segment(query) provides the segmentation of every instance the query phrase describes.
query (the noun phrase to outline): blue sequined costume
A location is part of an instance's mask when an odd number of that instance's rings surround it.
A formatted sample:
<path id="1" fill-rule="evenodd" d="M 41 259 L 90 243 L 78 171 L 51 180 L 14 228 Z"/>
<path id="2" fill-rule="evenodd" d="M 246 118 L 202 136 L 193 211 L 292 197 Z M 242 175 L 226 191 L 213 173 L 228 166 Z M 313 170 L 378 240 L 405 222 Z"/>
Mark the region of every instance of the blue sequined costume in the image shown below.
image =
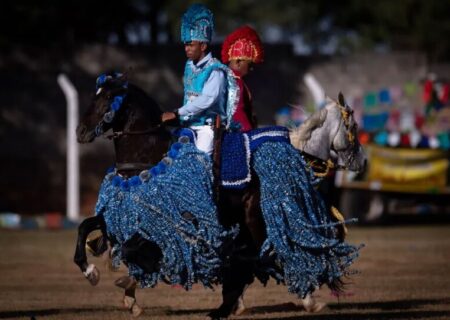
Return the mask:
<path id="1" fill-rule="evenodd" d="M 184 89 L 184 97 L 183 104 L 185 105 L 190 101 L 201 95 L 206 82 L 213 71 L 223 72 L 226 80 L 226 96 L 220 99 L 211 107 L 198 114 L 192 115 L 180 116 L 180 120 L 187 125 L 204 125 L 206 119 L 215 119 L 216 115 L 220 115 L 222 121 L 226 126 L 227 128 L 230 127 L 233 115 L 237 108 L 239 92 L 239 87 L 232 70 L 215 58 L 210 58 L 206 63 L 199 68 L 193 66 L 191 61 L 187 61 L 185 68 L 183 79 Z"/>
<path id="2" fill-rule="evenodd" d="M 146 239 L 154 242 L 161 248 L 163 255 L 159 271 L 152 274 L 146 274 L 137 265 L 129 264 L 129 274 L 135 277 L 143 287 L 154 287 L 159 280 L 163 279 L 173 284 L 179 284 L 189 290 L 194 282 L 199 282 L 208 287 L 220 280 L 220 252 L 223 241 L 229 235 L 218 223 L 217 212 L 212 195 L 212 173 L 211 162 L 207 155 L 195 148 L 192 143 L 174 143 L 169 153 L 170 159 L 166 159 L 151 170 L 145 172 L 149 178 L 146 182 L 146 175 L 136 176 L 125 181 L 114 173 L 108 173 L 102 184 L 95 214 L 103 215 L 106 223 L 108 235 L 117 241 L 119 247 L 137 232 Z M 120 249 L 115 251 L 119 255 L 115 258 L 120 260 Z M 183 213 L 190 212 L 187 219 Z"/>
<path id="3" fill-rule="evenodd" d="M 359 248 L 348 244 L 337 239 L 335 228 L 336 224 L 331 221 L 330 215 L 323 200 L 312 184 L 310 174 L 306 169 L 306 165 L 300 154 L 291 144 L 282 142 L 267 142 L 261 144 L 256 150 L 252 158 L 252 165 L 260 181 L 261 201 L 261 207 L 266 226 L 267 238 L 262 247 L 261 252 L 262 257 L 275 253 L 277 262 L 282 268 L 284 274 L 280 275 L 290 291 L 303 298 L 325 283 L 329 284 L 345 275 L 349 275 L 348 266 L 357 258 Z"/>
<path id="4" fill-rule="evenodd" d="M 285 282 L 290 292 L 295 293 L 302 298 L 325 283 L 331 284 L 348 273 L 347 268 L 358 255 L 359 248 L 346 244 L 338 239 L 336 229 L 337 223 L 332 222 L 329 211 L 319 193 L 314 187 L 315 180 L 310 171 L 306 171 L 306 164 L 298 151 L 290 143 L 288 130 L 283 127 L 258 128 L 245 133 L 238 132 L 226 133 L 223 142 L 222 163 L 221 179 L 224 187 L 233 189 L 246 187 L 250 179 L 250 165 L 260 181 L 261 207 L 266 227 L 267 238 L 262 247 L 260 254 L 263 261 L 272 261 L 269 257 L 275 255 L 278 266 L 281 266 L 282 272 L 278 272 L 271 264 L 259 270 L 262 279 L 267 279 L 270 274 L 277 279 Z"/>

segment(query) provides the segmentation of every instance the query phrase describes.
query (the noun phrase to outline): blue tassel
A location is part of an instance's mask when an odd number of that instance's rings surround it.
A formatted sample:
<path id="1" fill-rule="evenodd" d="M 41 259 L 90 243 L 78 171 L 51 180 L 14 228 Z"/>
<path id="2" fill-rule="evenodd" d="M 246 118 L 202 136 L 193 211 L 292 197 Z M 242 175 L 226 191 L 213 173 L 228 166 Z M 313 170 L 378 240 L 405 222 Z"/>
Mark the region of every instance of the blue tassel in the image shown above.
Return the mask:
<path id="1" fill-rule="evenodd" d="M 165 172 L 167 168 L 166 164 L 162 163 L 164 162 L 159 162 L 157 165 L 159 173 L 161 174 L 165 173 Z"/>
<path id="2" fill-rule="evenodd" d="M 137 233 L 146 239 L 155 243 L 160 247 L 164 257 L 161 261 L 160 269 L 150 274 L 146 273 L 136 265 L 128 263 L 128 273 L 137 279 L 142 287 L 154 287 L 160 279 L 166 279 L 173 284 L 179 284 L 189 291 L 194 283 L 200 283 L 209 288 L 221 281 L 221 268 L 223 264 L 220 254 L 224 241 L 228 241 L 238 233 L 236 228 L 226 231 L 218 222 L 217 212 L 212 195 L 212 166 L 211 159 L 191 144 L 184 144 L 179 150 L 178 157 L 173 159 L 170 169 L 165 174 L 123 191 L 125 184 L 134 185 L 134 177 L 121 184 L 119 189 L 108 179 L 103 180 L 95 213 L 103 215 L 106 223 L 108 235 L 117 240 L 117 244 L 113 249 L 113 260 L 116 264 L 120 261 L 121 245 Z M 196 224 L 182 216 L 186 210 L 196 217 Z M 158 165 L 151 169 L 160 170 L 162 166 Z"/>
<path id="3" fill-rule="evenodd" d="M 130 186 L 137 186 L 141 184 L 142 183 L 140 178 L 138 177 L 140 176 L 134 176 L 130 178 L 129 181 Z"/>
<path id="4" fill-rule="evenodd" d="M 184 128 L 180 130 L 179 135 L 181 137 L 186 136 L 188 137 L 190 142 L 193 143 L 195 142 L 195 132 L 193 130 L 186 128 Z"/>
<path id="5" fill-rule="evenodd" d="M 266 227 L 267 238 L 261 251 L 263 257 L 275 251 L 278 262 L 282 267 L 284 273 L 283 278 L 290 292 L 294 293 L 303 298 L 325 283 L 329 283 L 351 273 L 346 269 L 357 258 L 360 247 L 352 246 L 337 239 L 335 227 L 338 223 L 333 222 L 322 198 L 312 185 L 302 157 L 289 143 L 281 143 L 267 142 L 260 145 L 254 154 L 253 161 L 255 171 L 260 181 L 261 189 L 261 207 Z"/>
<path id="6" fill-rule="evenodd" d="M 97 88 L 101 87 L 106 81 L 107 77 L 106 74 L 102 74 L 97 78 L 96 82 Z"/>
<path id="7" fill-rule="evenodd" d="M 121 96 L 117 96 L 114 98 L 114 102 L 116 102 L 120 105 L 121 105 L 123 101 L 123 97 Z"/>
<path id="8" fill-rule="evenodd" d="M 154 167 L 150 169 L 150 172 L 153 177 L 154 177 L 158 176 L 161 172 L 160 173 L 159 168 L 158 166 L 154 166 Z"/>
<path id="9" fill-rule="evenodd" d="M 111 105 L 111 109 L 116 112 L 117 111 L 120 109 L 120 104 L 118 102 L 114 101 Z"/>
<path id="10" fill-rule="evenodd" d="M 175 159 L 177 157 L 178 153 L 178 151 L 172 148 L 171 148 L 168 153 L 168 156 L 173 159 Z"/>
<path id="11" fill-rule="evenodd" d="M 112 184 L 117 187 L 118 186 L 122 183 L 122 178 L 119 176 L 115 176 L 112 180 Z"/>
<path id="12" fill-rule="evenodd" d="M 130 187 L 130 185 L 128 181 L 129 180 L 123 180 L 120 184 L 120 188 L 125 191 L 128 191 Z"/>

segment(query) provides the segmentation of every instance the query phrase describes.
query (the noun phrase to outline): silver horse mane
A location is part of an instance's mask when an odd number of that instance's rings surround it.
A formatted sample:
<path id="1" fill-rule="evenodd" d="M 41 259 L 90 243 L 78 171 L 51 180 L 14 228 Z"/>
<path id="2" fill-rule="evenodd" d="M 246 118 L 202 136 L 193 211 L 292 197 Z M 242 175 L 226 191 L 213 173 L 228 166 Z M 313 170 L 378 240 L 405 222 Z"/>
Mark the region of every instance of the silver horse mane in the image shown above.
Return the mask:
<path id="1" fill-rule="evenodd" d="M 326 102 L 327 100 L 327 105 L 319 111 L 312 114 L 299 128 L 295 129 L 290 132 L 290 137 L 291 143 L 295 148 L 299 149 L 303 149 L 306 143 L 311 137 L 312 132 L 317 128 L 321 127 L 325 121 L 327 117 L 328 112 L 327 107 L 330 104 L 336 104 L 336 102 L 327 96 Z"/>

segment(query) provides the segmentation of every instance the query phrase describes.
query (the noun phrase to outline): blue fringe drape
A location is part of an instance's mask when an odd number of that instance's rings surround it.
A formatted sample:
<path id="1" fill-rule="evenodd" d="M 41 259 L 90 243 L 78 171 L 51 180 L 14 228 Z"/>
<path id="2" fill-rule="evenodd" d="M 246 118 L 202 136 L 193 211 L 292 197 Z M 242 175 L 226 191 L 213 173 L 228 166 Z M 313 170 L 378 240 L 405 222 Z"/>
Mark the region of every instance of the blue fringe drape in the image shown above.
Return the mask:
<path id="1" fill-rule="evenodd" d="M 305 163 L 299 152 L 288 143 L 265 142 L 253 154 L 253 167 L 261 182 L 261 206 L 266 227 L 268 237 L 263 245 L 261 256 L 268 255 L 275 252 L 277 261 L 282 268 L 284 273 L 282 277 L 290 292 L 294 293 L 303 298 L 323 284 L 331 284 L 348 273 L 347 268 L 357 257 L 359 248 L 337 240 L 335 228 L 336 224 L 331 221 L 330 215 L 322 199 L 311 183 L 310 173 L 305 170 Z"/>
<path id="2" fill-rule="evenodd" d="M 199 282 L 208 287 L 220 281 L 220 270 L 222 262 L 220 256 L 223 241 L 229 238 L 236 230 L 227 233 L 219 224 L 216 207 L 213 201 L 212 188 L 212 166 L 210 158 L 190 143 L 176 143 L 169 152 L 171 159 L 152 171 L 153 175 L 148 181 L 139 181 L 134 177 L 125 181 L 118 181 L 119 177 L 112 174 L 107 175 L 102 185 L 96 209 L 97 214 L 102 214 L 106 222 L 108 235 L 118 242 L 116 260 L 120 259 L 120 246 L 137 232 L 148 240 L 153 241 L 161 248 L 163 254 L 160 270 L 151 274 L 146 274 L 137 265 L 129 264 L 129 274 L 135 277 L 143 287 L 154 287 L 160 279 L 175 284 L 180 284 L 186 289 L 190 289 L 193 283 Z"/>

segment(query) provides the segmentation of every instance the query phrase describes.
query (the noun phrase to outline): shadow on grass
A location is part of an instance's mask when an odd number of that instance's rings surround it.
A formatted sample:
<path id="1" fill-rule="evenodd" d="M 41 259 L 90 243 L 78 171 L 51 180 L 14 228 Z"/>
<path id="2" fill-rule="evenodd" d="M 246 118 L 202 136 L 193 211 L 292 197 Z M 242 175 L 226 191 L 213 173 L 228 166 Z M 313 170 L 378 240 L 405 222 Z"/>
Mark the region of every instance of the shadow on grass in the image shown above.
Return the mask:
<path id="1" fill-rule="evenodd" d="M 419 299 L 397 300 L 390 301 L 368 302 L 346 303 L 342 303 L 331 304 L 327 307 L 332 310 L 355 309 L 370 309 L 393 310 L 404 310 L 420 308 L 426 305 L 450 305 L 450 298 L 445 298 L 441 299 Z"/>
<path id="2" fill-rule="evenodd" d="M 126 313 L 128 312 L 125 308 L 119 307 L 99 307 L 97 308 L 63 308 L 59 309 L 55 308 L 48 309 L 28 310 L 6 311 L 0 311 L 0 319 L 8 319 L 28 317 L 32 319 L 40 320 L 41 317 L 59 315 L 63 316 L 66 315 L 73 315 L 75 319 L 82 314 L 89 313 L 94 314 L 98 314 L 99 319 L 103 319 L 102 314 L 112 312 Z M 156 307 L 154 308 L 145 308 L 145 310 L 149 310 L 150 314 L 156 313 L 160 315 L 164 315 L 169 313 L 171 309 L 164 307 Z M 205 313 L 209 310 L 204 310 Z"/>
<path id="3" fill-rule="evenodd" d="M 362 320 L 360 319 L 369 320 L 398 320 L 421 319 L 427 319 L 440 317 L 444 317 L 448 316 L 450 311 L 401 311 L 399 312 L 380 312 L 358 313 L 347 313 L 335 314 L 331 315 L 329 314 L 303 315 L 289 316 L 283 317 L 277 316 L 273 318 L 268 317 L 260 318 L 250 318 L 240 317 L 239 320 L 266 320 L 270 319 L 275 320 L 328 320 L 332 319 L 335 320 Z"/>
<path id="4" fill-rule="evenodd" d="M 301 315 L 287 315 L 284 317 L 277 316 L 273 318 L 264 317 L 264 319 L 292 320 L 296 319 L 309 320 L 334 319 L 338 320 L 369 319 L 390 319 L 394 320 L 409 319 L 425 319 L 448 316 L 450 314 L 450 310 L 447 310 L 450 303 L 450 298 L 445 298 L 441 299 L 418 299 L 400 300 L 377 302 L 330 303 L 324 311 L 317 314 L 309 314 L 304 311 L 303 307 L 295 305 L 294 303 L 287 303 L 268 306 L 259 306 L 251 307 L 246 310 L 245 314 L 239 317 L 240 320 L 257 320 L 260 318 L 245 318 L 251 315 L 276 313 L 285 312 L 301 312 Z M 0 311 L 0 319 L 28 317 L 31 319 L 45 316 L 74 314 L 74 316 L 84 313 L 93 313 L 98 314 L 101 319 L 102 313 L 113 312 L 127 312 L 124 308 L 114 307 L 101 307 L 97 308 L 80 308 L 31 310 L 9 311 Z M 147 315 L 169 315 L 179 316 L 183 315 L 206 314 L 210 312 L 210 309 L 194 309 L 174 310 L 169 307 L 150 307 L 144 309 Z M 438 310 L 433 311 L 419 310 L 409 310 L 431 305 L 441 305 L 446 307 L 444 311 Z M 335 313 L 332 311 L 353 310 L 363 310 L 363 312 L 353 312 Z M 327 310 L 334 314 L 326 313 Z"/>
<path id="5" fill-rule="evenodd" d="M 29 310 L 7 311 L 0 311 L 0 319 L 16 318 L 25 317 L 39 317 L 56 315 L 77 314 L 84 313 L 103 312 L 107 312 L 124 310 L 120 308 L 77 308 L 61 309 L 53 308 L 51 309 Z"/>

